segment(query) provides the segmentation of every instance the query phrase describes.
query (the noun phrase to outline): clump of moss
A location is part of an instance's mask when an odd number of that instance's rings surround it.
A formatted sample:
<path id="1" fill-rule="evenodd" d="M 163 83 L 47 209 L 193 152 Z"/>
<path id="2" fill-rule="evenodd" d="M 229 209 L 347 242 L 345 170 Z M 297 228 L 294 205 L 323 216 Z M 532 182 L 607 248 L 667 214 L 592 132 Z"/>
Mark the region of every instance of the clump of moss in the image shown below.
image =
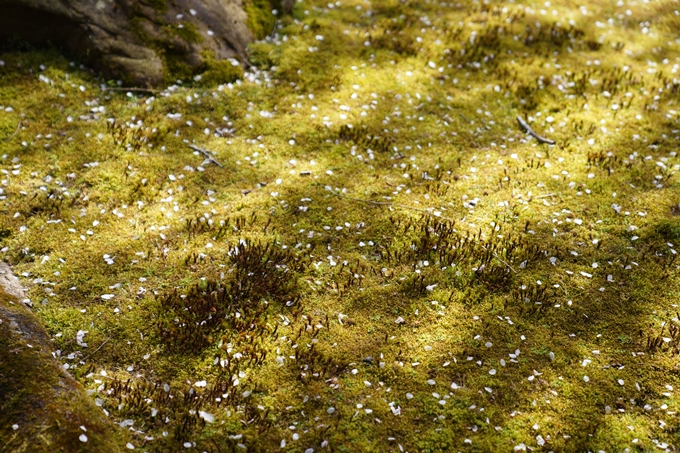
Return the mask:
<path id="1" fill-rule="evenodd" d="M 247 25 L 253 34 L 258 39 L 262 39 L 272 32 L 277 19 L 272 13 L 272 8 L 278 9 L 280 12 L 281 8 L 280 1 L 276 1 L 272 3 L 268 0 L 246 0 L 244 3 L 244 8 L 248 16 Z"/>
<path id="2" fill-rule="evenodd" d="M 167 51 L 161 51 L 160 55 L 163 61 L 163 69 L 164 67 L 163 76 L 164 82 L 171 83 L 178 79 L 183 80 L 190 79 L 193 75 L 195 71 L 184 59 L 182 55 L 175 52 Z"/>
<path id="3" fill-rule="evenodd" d="M 16 129 L 17 125 L 17 120 L 12 118 L 8 114 L 0 113 L 0 140 L 5 140 L 11 136 Z"/>
<path id="4" fill-rule="evenodd" d="M 193 23 L 184 21 L 181 25 L 167 24 L 162 28 L 171 36 L 175 36 L 180 38 L 188 43 L 200 43 L 203 39 L 199 32 L 197 28 Z"/>
<path id="5" fill-rule="evenodd" d="M 207 52 L 203 54 L 204 62 L 201 67 L 202 71 L 200 79 L 200 84 L 204 86 L 214 86 L 220 84 L 235 82 L 243 77 L 243 71 L 240 65 L 234 64 L 234 60 L 217 60 L 214 56 L 209 54 Z"/>
<path id="6" fill-rule="evenodd" d="M 281 52 L 271 48 L 273 47 L 266 43 L 254 43 L 249 48 L 249 59 L 252 64 L 262 69 L 268 69 L 276 65 L 281 56 Z"/>
<path id="7" fill-rule="evenodd" d="M 664 240 L 669 241 L 676 241 L 680 240 L 680 225 L 676 222 L 665 220 L 658 223 L 655 228 L 655 232 L 659 234 Z"/>

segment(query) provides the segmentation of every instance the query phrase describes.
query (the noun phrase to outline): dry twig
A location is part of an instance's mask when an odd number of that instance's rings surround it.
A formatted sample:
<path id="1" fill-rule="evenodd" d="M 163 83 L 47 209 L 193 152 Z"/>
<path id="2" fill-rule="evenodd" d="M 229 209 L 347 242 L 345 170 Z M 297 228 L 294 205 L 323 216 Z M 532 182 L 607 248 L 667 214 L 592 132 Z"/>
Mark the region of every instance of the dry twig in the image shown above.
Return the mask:
<path id="1" fill-rule="evenodd" d="M 22 123 L 23 122 L 19 121 L 15 130 L 10 136 L 4 139 L 3 140 L 2 142 L 4 143 L 10 140 L 17 134 L 21 127 Z"/>
<path id="2" fill-rule="evenodd" d="M 535 138 L 539 143 L 553 145 L 556 143 L 554 140 L 548 139 L 538 134 L 531 128 L 529 124 L 525 121 L 518 115 L 516 118 L 519 124 L 527 133 Z"/>
<path id="3" fill-rule="evenodd" d="M 102 91 L 111 91 L 134 92 L 158 93 L 164 91 L 164 90 L 148 88 L 136 87 L 104 87 Z"/>
<path id="4" fill-rule="evenodd" d="M 93 352 L 83 359 L 83 361 L 85 361 L 89 359 L 97 353 L 102 347 L 108 343 L 111 338 L 109 337 L 96 349 Z"/>
<path id="5" fill-rule="evenodd" d="M 202 154 L 209 160 L 217 165 L 218 167 L 223 168 L 222 164 L 221 164 L 212 156 L 212 152 L 208 150 L 199 147 L 191 144 L 188 145 L 189 148 Z"/>

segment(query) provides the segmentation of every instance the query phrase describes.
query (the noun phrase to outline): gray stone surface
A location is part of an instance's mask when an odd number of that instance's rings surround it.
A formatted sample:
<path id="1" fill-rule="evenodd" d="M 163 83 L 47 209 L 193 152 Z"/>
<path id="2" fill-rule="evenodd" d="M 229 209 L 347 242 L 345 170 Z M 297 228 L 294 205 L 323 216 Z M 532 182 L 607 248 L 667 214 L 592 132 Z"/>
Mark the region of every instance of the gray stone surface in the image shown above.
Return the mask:
<path id="1" fill-rule="evenodd" d="M 37 345 L 46 350 L 51 351 L 51 345 L 47 333 L 38 320 L 29 310 L 23 309 L 22 305 L 22 300 L 25 296 L 23 288 L 9 266 L 4 262 L 0 262 L 0 290 L 11 297 L 9 301 L 4 300 L 0 301 L 0 319 L 7 324 L 10 330 L 29 344 Z M 11 304 L 15 304 L 13 308 Z"/>
<path id="2" fill-rule="evenodd" d="M 246 62 L 246 47 L 254 38 L 246 24 L 247 17 L 240 0 L 11 0 L 0 0 L 0 39 L 15 35 L 34 43 L 52 42 L 64 46 L 76 54 L 86 56 L 89 63 L 109 77 L 125 78 L 131 83 L 144 86 L 157 85 L 163 80 L 164 63 L 169 57 L 195 68 L 202 63 L 202 52 L 210 52 L 217 60 L 232 57 Z M 187 30 L 195 30 L 198 40 L 187 36 Z M 180 24 L 185 28 L 176 29 Z"/>
<path id="3" fill-rule="evenodd" d="M 20 300 L 24 298 L 24 293 L 23 288 L 18 280 L 14 275 L 10 267 L 5 262 L 0 262 L 0 286 L 4 291 L 4 292 L 17 299 Z"/>

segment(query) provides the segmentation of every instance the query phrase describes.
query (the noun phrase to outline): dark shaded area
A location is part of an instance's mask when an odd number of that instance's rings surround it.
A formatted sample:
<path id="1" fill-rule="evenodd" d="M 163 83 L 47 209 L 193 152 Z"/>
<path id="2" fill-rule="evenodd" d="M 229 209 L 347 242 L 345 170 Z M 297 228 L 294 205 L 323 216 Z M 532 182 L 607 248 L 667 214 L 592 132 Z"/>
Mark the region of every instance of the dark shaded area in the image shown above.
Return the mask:
<path id="1" fill-rule="evenodd" d="M 0 41 L 4 48 L 18 48 L 24 50 L 29 50 L 26 45 L 21 43 L 22 40 L 34 46 L 53 45 L 59 44 L 75 52 L 85 52 L 86 30 L 71 18 L 19 5 L 2 6 L 2 14 L 0 14 Z"/>

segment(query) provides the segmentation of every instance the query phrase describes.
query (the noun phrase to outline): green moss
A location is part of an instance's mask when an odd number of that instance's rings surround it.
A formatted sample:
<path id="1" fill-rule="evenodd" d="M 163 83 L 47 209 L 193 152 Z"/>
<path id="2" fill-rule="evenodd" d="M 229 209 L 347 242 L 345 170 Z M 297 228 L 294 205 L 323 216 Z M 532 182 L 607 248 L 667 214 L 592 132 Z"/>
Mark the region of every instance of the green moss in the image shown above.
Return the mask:
<path id="1" fill-rule="evenodd" d="M 268 69 L 276 65 L 280 58 L 281 52 L 271 48 L 273 47 L 265 43 L 254 43 L 249 48 L 249 52 L 248 54 L 250 62 L 254 65 L 262 69 Z"/>
<path id="2" fill-rule="evenodd" d="M 680 223 L 676 221 L 669 220 L 665 220 L 658 223 L 655 227 L 655 232 L 661 236 L 665 240 L 671 242 L 680 240 Z"/>
<path id="3" fill-rule="evenodd" d="M 183 21 L 181 25 L 171 24 L 167 24 L 163 26 L 163 30 L 170 36 L 175 36 L 180 38 L 188 43 L 198 43 L 202 42 L 203 38 L 198 31 L 196 25 L 190 22 Z"/>
<path id="4" fill-rule="evenodd" d="M 262 39 L 271 34 L 276 22 L 276 17 L 272 13 L 272 8 L 277 9 L 281 15 L 281 9 L 280 0 L 273 2 L 269 0 L 244 0 L 243 5 L 248 18 L 246 23 L 256 39 Z"/>
<path id="5" fill-rule="evenodd" d="M 507 3 L 457 5 L 379 0 L 371 4 L 314 2 L 281 19 L 279 34 L 252 47 L 251 60 L 260 67 L 275 69 L 227 87 L 232 68 L 205 55 L 201 84 L 185 84 L 162 93 L 101 93 L 96 81 L 57 56 L 40 52 L 1 54 L 0 103 L 26 115 L 25 126 L 10 143 L 0 143 L 3 225 L 9 232 L 0 245 L 0 257 L 15 266 L 62 359 L 116 422 L 134 420 L 133 428 L 154 439 L 143 446 L 149 452 L 177 451 L 196 441 L 196 451 L 266 450 L 319 448 L 325 441 L 336 451 L 489 451 L 510 451 L 521 444 L 539 451 L 539 434 L 551 451 L 648 451 L 661 441 L 678 446 L 677 303 L 679 292 L 676 225 L 668 205 L 679 198 L 678 170 L 674 66 L 680 54 L 672 36 L 654 25 L 646 35 L 637 29 L 652 7 L 591 2 L 588 17 L 565 1 L 552 2 L 545 12 Z M 111 132 L 103 119 L 79 120 L 95 97 L 125 131 Z M 517 126 L 516 115 L 523 115 L 535 131 L 558 142 L 555 146 L 540 145 Z M 204 161 L 188 144 L 210 151 L 222 167 Z M 74 341 L 78 332 L 86 330 L 87 349 Z M 35 78 L 41 63 L 52 84 Z M 208 424 L 195 410 L 211 413 L 216 421 Z M 137 130 L 151 141 L 126 139 Z M 607 36 L 599 49 L 587 41 Z"/>
<path id="6" fill-rule="evenodd" d="M 243 70 L 239 64 L 234 64 L 229 60 L 217 60 L 211 55 L 204 53 L 203 58 L 204 63 L 201 68 L 201 76 L 200 83 L 202 86 L 213 87 L 220 84 L 230 83 L 243 78 Z"/>
<path id="7" fill-rule="evenodd" d="M 8 113 L 0 112 L 0 140 L 5 140 L 9 139 L 16 130 L 19 121 L 18 118 L 12 118 L 16 115 L 11 115 Z"/>
<path id="8" fill-rule="evenodd" d="M 195 69 L 186 62 L 184 55 L 168 50 L 161 50 L 160 54 L 163 61 L 164 69 L 164 83 L 172 83 L 179 79 L 180 80 L 190 80 L 196 71 Z"/>

